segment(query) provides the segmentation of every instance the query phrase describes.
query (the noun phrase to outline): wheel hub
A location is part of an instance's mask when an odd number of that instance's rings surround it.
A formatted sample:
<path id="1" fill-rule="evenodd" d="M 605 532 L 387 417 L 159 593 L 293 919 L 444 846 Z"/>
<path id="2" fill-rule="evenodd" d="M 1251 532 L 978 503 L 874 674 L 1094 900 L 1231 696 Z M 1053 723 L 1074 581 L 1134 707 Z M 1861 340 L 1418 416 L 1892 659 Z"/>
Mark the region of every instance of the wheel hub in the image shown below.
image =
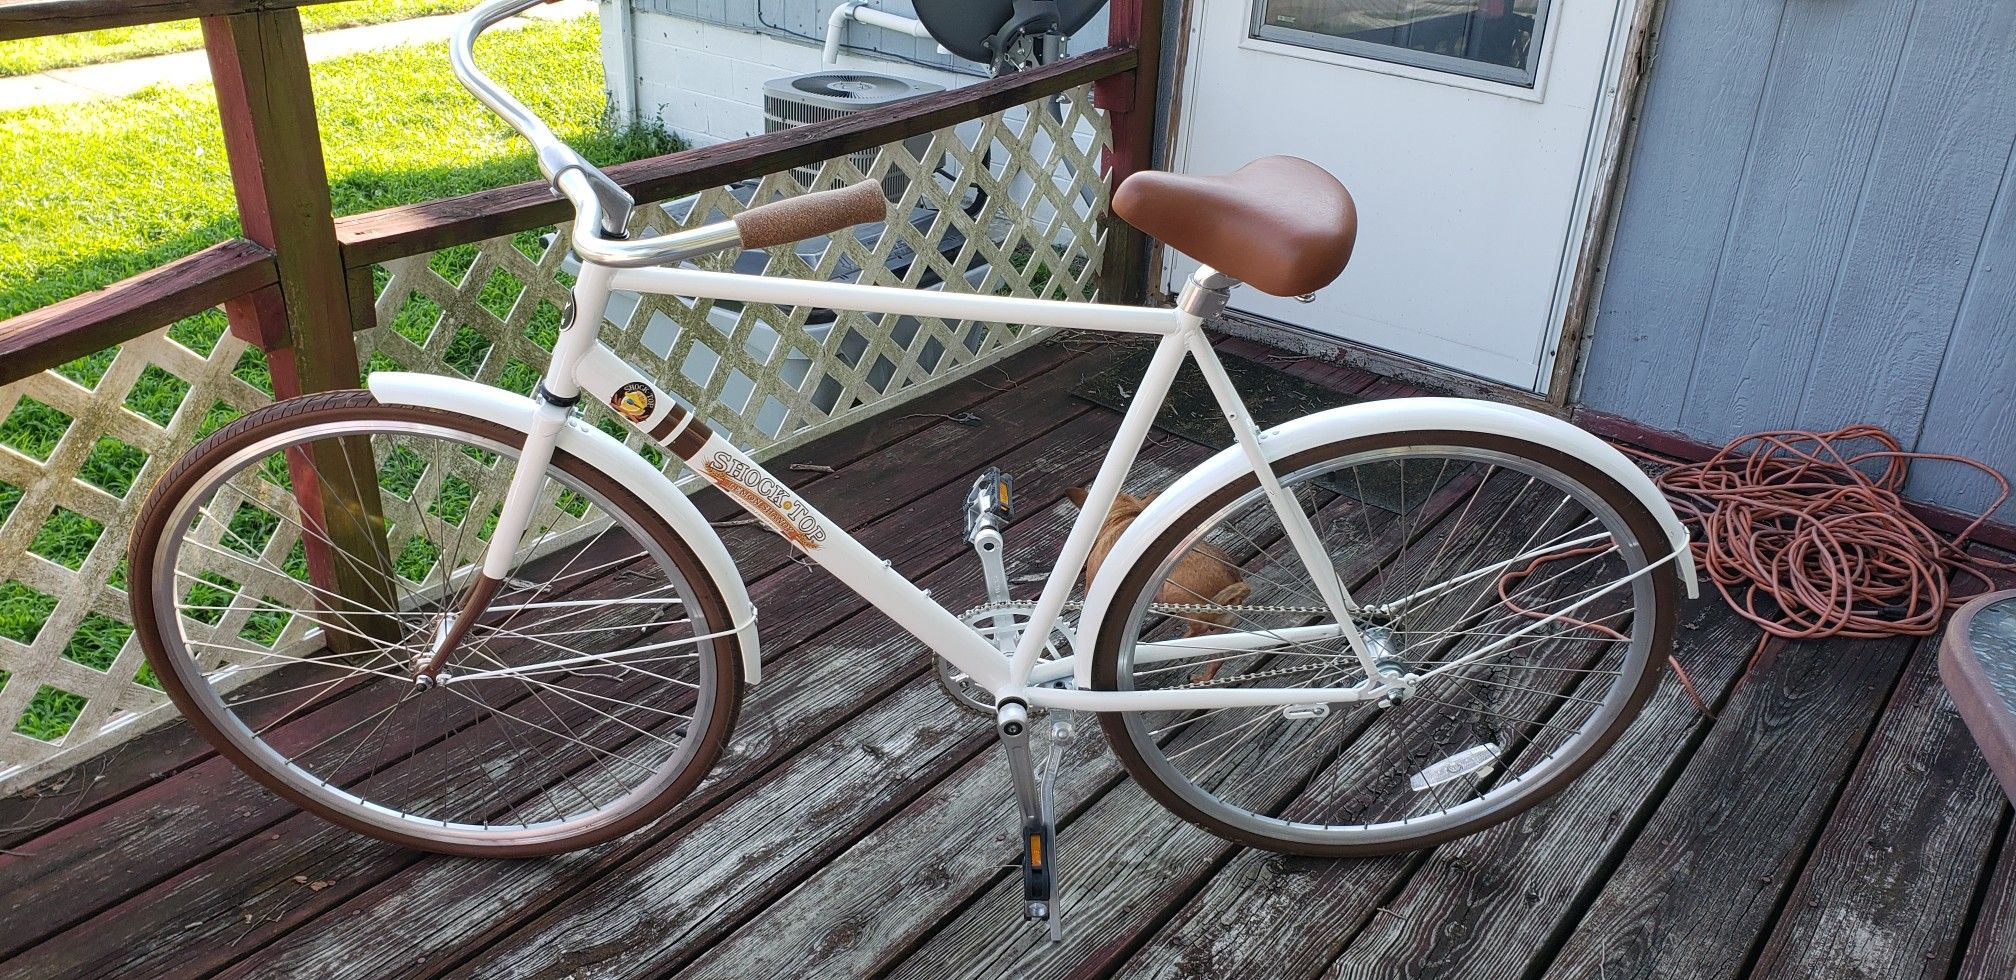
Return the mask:
<path id="1" fill-rule="evenodd" d="M 424 650 L 415 653 L 410 664 L 416 692 L 425 692 L 449 680 L 451 676 L 445 665 L 439 668 L 430 669 L 438 653 L 447 642 L 455 617 L 450 614 L 442 614 L 435 617 L 435 625 L 433 639 Z"/>
<path id="2" fill-rule="evenodd" d="M 1376 669 L 1375 680 L 1389 688 L 1379 699 L 1379 706 L 1389 708 L 1406 701 L 1413 693 L 1413 684 L 1418 678 L 1414 664 L 1395 653 L 1393 640 L 1394 630 L 1388 625 L 1378 625 L 1363 630 L 1361 634 Z"/>

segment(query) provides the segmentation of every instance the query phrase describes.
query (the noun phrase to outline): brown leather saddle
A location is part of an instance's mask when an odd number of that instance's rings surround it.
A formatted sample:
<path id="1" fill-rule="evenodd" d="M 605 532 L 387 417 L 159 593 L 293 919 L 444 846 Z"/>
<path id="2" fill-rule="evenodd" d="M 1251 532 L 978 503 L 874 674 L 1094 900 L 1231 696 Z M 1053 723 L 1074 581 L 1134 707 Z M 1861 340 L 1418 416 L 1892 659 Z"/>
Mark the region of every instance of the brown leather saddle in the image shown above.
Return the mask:
<path id="1" fill-rule="evenodd" d="M 1113 213 L 1144 233 L 1214 269 L 1273 295 L 1301 296 L 1334 282 L 1350 258 L 1357 226 L 1356 208 L 1348 191 L 1334 176 L 1308 160 L 1287 156 L 1267 156 L 1254 161 L 1229 174 L 1212 176 L 1145 171 L 1128 176 L 1112 196 Z"/>

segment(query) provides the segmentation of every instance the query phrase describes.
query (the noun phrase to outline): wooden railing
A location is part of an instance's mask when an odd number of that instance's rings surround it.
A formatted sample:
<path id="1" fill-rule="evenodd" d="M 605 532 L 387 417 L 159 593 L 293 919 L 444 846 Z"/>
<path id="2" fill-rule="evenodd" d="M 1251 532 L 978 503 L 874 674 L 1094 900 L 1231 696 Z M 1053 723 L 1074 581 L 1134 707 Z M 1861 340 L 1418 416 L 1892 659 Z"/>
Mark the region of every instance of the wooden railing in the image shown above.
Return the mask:
<path id="1" fill-rule="evenodd" d="M 58 433 L 46 446 L 0 448 L 0 602 L 41 614 L 39 625 L 0 636 L 0 791 L 97 751 L 159 718 L 162 700 L 131 637 L 124 592 L 124 536 L 151 482 L 209 430 L 276 397 L 353 386 L 375 368 L 452 372 L 523 390 L 546 364 L 543 337 L 567 299 L 566 207 L 540 182 L 339 218 L 332 213 L 300 23 L 295 0 L 40 0 L 0 4 L 0 40 L 201 16 L 244 235 L 101 290 L 0 322 L 0 421 L 29 411 Z M 1078 299 L 1136 300 L 1143 294 L 1145 252 L 1139 235 L 1106 215 L 1107 192 L 1118 177 L 1146 164 L 1153 127 L 1155 40 L 1159 3 L 1117 2 L 1114 45 L 1041 68 L 911 100 L 893 108 L 609 168 L 640 203 L 636 224 L 657 230 L 866 175 L 881 180 L 897 203 L 881 236 L 840 236 L 820 250 L 772 249 L 761 264 L 765 275 L 863 275 L 870 281 Z M 1018 325 L 956 323 L 751 307 L 731 310 L 638 296 L 603 326 L 606 340 L 752 450 L 775 452 L 946 382 L 1035 339 Z M 48 557 L 35 544 L 55 522 L 97 535 L 85 554 Z M 68 713 L 61 737 L 23 735 L 18 718 Z M 127 459 L 124 476 L 106 481 L 104 459 Z M 61 368 L 96 354 L 92 376 Z"/>

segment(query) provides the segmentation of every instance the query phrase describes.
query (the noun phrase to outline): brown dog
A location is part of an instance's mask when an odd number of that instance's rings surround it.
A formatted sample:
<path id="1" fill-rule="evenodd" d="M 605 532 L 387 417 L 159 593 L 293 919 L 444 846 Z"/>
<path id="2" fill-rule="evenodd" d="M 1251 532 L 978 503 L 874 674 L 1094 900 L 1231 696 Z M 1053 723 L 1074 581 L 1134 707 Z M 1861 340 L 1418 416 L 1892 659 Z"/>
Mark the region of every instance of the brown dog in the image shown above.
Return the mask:
<path id="1" fill-rule="evenodd" d="M 1179 561 L 1156 596 L 1156 602 L 1173 604 L 1206 603 L 1232 606 L 1251 596 L 1251 587 L 1242 579 L 1230 557 L 1209 543 L 1199 542 Z M 1085 572 L 1088 586 L 1116 541 L 1155 496 L 1137 497 L 1122 492 L 1108 512 L 1089 555 Z M 1187 613 L 1180 616 L 1186 623 L 1185 636 L 1192 637 L 1213 633 L 1232 624 L 1235 613 Z M 1066 492 L 1072 503 L 1082 509 L 1087 495 L 1085 488 L 1072 488 Z M 1207 679 L 1216 673 L 1216 663 L 1209 665 L 1198 679 Z"/>

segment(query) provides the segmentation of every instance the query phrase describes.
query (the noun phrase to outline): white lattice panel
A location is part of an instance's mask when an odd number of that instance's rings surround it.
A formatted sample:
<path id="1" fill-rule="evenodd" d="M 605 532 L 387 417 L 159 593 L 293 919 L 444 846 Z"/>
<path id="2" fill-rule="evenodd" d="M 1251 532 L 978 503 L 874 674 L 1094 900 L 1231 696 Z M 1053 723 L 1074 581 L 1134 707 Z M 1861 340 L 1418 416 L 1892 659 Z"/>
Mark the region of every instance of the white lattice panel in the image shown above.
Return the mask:
<path id="1" fill-rule="evenodd" d="M 637 210 L 632 233 L 654 233 L 718 221 L 748 207 L 869 177 L 880 181 L 893 202 L 888 223 L 748 255 L 727 253 L 701 260 L 709 267 L 772 275 L 1082 300 L 1094 298 L 1107 189 L 1097 165 L 1109 134 L 1083 89 L 881 148 L 864 174 L 846 157 L 826 161 L 806 187 L 789 171 Z M 914 396 L 1037 339 L 1020 324 L 978 323 L 618 294 L 611 303 L 602 339 L 744 448 L 766 456 L 816 437 L 860 415 Z M 388 262 L 377 302 L 381 327 L 362 336 L 368 366 L 452 372 L 527 392 L 544 366 L 570 283 L 563 227 L 557 234 L 493 239 L 445 260 L 442 253 Z M 598 406 L 589 409 L 614 435 L 620 428 Z"/>
<path id="2" fill-rule="evenodd" d="M 149 487 L 206 432 L 270 400 L 262 355 L 223 331 L 221 313 L 212 311 L 171 329 L 156 332 L 0 389 L 0 502 L 11 501 L 0 524 L 0 670 L 8 675 L 0 693 L 0 782 L 50 757 L 112 740 L 135 715 L 166 701 L 157 689 L 144 682 L 144 660 L 132 633 L 123 585 L 126 537 Z"/>

